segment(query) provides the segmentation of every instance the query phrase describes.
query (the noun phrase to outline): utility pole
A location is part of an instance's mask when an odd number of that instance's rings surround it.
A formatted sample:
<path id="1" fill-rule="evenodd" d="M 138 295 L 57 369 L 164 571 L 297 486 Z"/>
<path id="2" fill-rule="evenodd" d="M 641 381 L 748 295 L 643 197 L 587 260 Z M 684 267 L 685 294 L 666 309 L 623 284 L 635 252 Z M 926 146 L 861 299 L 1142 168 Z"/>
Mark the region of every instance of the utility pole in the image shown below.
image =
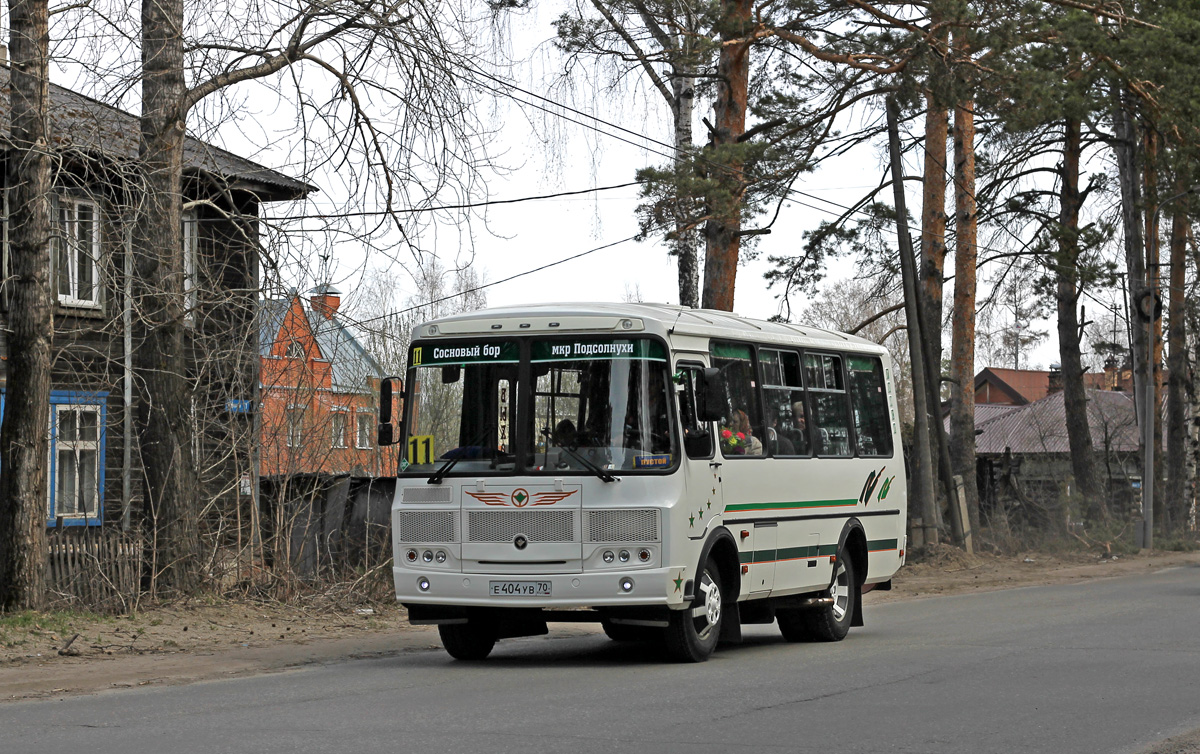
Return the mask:
<path id="1" fill-rule="evenodd" d="M 1153 550 L 1154 507 L 1156 472 L 1154 459 L 1155 435 L 1158 413 L 1155 355 L 1157 351 L 1156 337 L 1162 332 L 1155 327 L 1162 314 L 1162 300 L 1159 292 L 1157 269 L 1152 272 L 1147 269 L 1143 279 L 1138 281 L 1141 285 L 1140 290 L 1134 288 L 1134 308 L 1146 328 L 1146 346 L 1143 360 L 1141 385 L 1143 466 L 1142 499 L 1144 526 L 1142 544 L 1145 549 Z M 1200 190 L 1200 186 L 1194 186 L 1171 196 L 1157 204 L 1147 225 L 1150 229 L 1157 229 L 1159 215 L 1166 205 Z M 1148 246 L 1157 243 L 1157 239 L 1146 238 Z M 1158 266 L 1156 253 L 1153 267 Z"/>
<path id="2" fill-rule="evenodd" d="M 900 153 L 900 146 L 895 102 L 890 97 L 887 101 L 887 117 L 895 207 L 897 215 L 897 232 L 904 293 L 907 330 L 913 377 L 913 392 L 915 421 L 914 440 L 916 445 L 915 476 L 924 544 L 931 544 L 937 542 L 936 510 L 930 446 L 929 413 L 925 355 L 923 345 L 923 320 L 918 310 L 917 276 L 914 256 L 906 221 L 907 216 Z"/>

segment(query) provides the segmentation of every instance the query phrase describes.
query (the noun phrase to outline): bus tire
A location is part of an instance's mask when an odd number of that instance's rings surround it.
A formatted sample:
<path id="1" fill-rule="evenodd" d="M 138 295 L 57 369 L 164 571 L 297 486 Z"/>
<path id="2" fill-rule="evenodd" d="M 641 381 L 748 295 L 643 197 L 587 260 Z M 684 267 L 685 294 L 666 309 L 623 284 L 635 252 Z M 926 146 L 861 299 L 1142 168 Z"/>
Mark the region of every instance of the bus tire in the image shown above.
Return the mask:
<path id="1" fill-rule="evenodd" d="M 813 609 L 790 609 L 777 611 L 777 619 L 781 633 L 788 642 L 811 641 L 840 641 L 847 635 L 853 621 L 859 586 L 853 560 L 847 556 L 844 549 L 839 551 L 827 595 L 834 599 L 834 605 Z"/>
<path id="2" fill-rule="evenodd" d="M 471 661 L 483 660 L 490 654 L 497 640 L 494 631 L 473 620 L 463 624 L 444 624 L 437 626 L 444 649 L 456 660 Z"/>
<path id="3" fill-rule="evenodd" d="M 726 596 L 724 592 L 720 571 L 714 558 L 710 554 L 705 562 L 701 577 L 697 585 L 694 600 L 688 608 L 671 612 L 665 635 L 667 653 L 673 659 L 680 662 L 702 662 L 708 659 L 717 646 L 724 617 Z"/>
<path id="4" fill-rule="evenodd" d="M 828 593 L 834 600 L 833 605 L 809 612 L 810 634 L 816 641 L 839 641 L 845 638 L 853 622 L 855 606 L 858 602 L 857 593 L 859 588 L 854 561 L 847 553 L 845 549 L 839 549 Z"/>
<path id="5" fill-rule="evenodd" d="M 619 642 L 652 642 L 662 639 L 663 629 L 641 626 L 635 626 L 612 623 L 602 619 L 601 624 L 604 632 L 611 640 Z"/>

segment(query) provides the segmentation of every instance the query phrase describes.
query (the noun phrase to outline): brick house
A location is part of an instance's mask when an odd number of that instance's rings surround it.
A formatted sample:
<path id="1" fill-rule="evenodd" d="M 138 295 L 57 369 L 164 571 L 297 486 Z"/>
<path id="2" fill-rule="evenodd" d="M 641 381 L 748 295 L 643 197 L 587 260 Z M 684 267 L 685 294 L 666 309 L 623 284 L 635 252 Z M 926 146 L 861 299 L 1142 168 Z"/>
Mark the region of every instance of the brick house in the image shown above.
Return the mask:
<path id="1" fill-rule="evenodd" d="M 341 293 L 330 285 L 323 285 L 311 291 L 307 300 L 296 292 L 286 298 L 265 300 L 261 322 L 261 422 L 260 474 L 265 478 L 320 474 L 376 477 L 395 474 L 395 453 L 384 453 L 376 446 L 377 394 L 383 372 L 378 362 L 365 350 L 348 319 L 339 313 Z"/>

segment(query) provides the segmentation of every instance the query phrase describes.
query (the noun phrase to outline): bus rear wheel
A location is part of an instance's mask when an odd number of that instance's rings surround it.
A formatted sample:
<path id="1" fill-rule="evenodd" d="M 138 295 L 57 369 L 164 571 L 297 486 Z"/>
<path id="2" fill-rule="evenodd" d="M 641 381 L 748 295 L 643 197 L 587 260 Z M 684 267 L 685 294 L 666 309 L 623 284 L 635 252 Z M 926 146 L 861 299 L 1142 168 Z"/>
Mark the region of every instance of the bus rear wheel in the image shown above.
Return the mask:
<path id="1" fill-rule="evenodd" d="M 717 646 L 724 612 L 724 597 L 719 569 L 711 554 L 707 560 L 697 586 L 694 600 L 688 608 L 671 612 L 668 627 L 665 632 L 667 653 L 674 659 L 681 662 L 702 662 L 708 659 Z"/>
<path id="2" fill-rule="evenodd" d="M 777 611 L 777 619 L 782 636 L 789 642 L 810 641 L 840 641 L 847 635 L 852 623 L 859 588 L 853 561 L 842 550 L 838 553 L 830 586 L 826 595 L 834 600 L 832 604 L 814 609 L 781 609 Z"/>
<path id="3" fill-rule="evenodd" d="M 443 624 L 438 626 L 439 634 L 444 648 L 454 659 L 468 661 L 477 661 L 485 659 L 491 652 L 497 640 L 494 630 L 472 619 L 465 624 Z"/>

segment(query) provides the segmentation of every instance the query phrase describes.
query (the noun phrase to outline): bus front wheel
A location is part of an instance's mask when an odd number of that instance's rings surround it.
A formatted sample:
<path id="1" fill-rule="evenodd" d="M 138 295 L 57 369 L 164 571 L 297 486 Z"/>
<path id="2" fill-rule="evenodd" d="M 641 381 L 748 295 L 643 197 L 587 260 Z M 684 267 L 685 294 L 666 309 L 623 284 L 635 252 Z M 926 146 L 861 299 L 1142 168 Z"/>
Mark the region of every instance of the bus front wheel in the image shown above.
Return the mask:
<path id="1" fill-rule="evenodd" d="M 724 596 L 719 569 L 711 554 L 705 563 L 702 575 L 697 586 L 694 600 L 688 608 L 671 613 L 665 636 L 668 653 L 673 659 L 683 662 L 703 662 L 712 654 L 718 642 L 724 610 Z"/>
<path id="2" fill-rule="evenodd" d="M 490 654 L 497 640 L 494 631 L 477 621 L 473 620 L 463 624 L 443 624 L 438 626 L 439 634 L 445 650 L 456 660 L 472 661 L 483 660 Z"/>
<path id="3" fill-rule="evenodd" d="M 847 635 L 852 623 L 859 588 L 853 562 L 843 550 L 838 552 L 830 586 L 826 595 L 834 600 L 830 605 L 813 609 L 781 609 L 777 611 L 777 618 L 781 633 L 788 642 L 809 641 L 840 641 Z"/>

